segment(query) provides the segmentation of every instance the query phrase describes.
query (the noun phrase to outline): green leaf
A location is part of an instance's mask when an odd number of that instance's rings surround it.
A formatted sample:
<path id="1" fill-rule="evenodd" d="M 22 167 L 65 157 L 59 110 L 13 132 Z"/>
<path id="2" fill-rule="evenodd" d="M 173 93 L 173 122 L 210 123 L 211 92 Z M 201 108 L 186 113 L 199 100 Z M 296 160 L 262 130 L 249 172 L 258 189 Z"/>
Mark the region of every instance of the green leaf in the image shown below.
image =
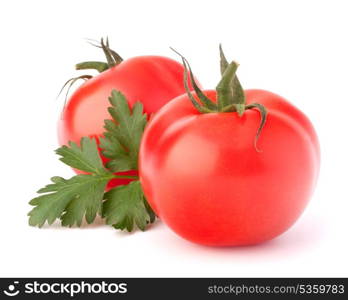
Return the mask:
<path id="1" fill-rule="evenodd" d="M 118 186 L 105 194 L 105 198 L 106 200 L 103 205 L 103 215 L 106 219 L 106 223 L 113 226 L 117 229 L 126 230 L 130 232 L 132 231 L 135 225 L 141 230 L 145 230 L 146 226 L 150 223 L 154 222 L 155 218 L 155 214 L 147 203 L 144 197 L 141 186 L 139 181 L 134 181 L 126 185 Z"/>
<path id="2" fill-rule="evenodd" d="M 60 160 L 66 164 L 72 167 L 89 173 L 101 174 L 105 174 L 108 172 L 104 167 L 100 157 L 95 139 L 86 137 L 82 137 L 80 142 L 80 146 L 73 142 L 69 142 L 69 146 L 63 146 L 56 150 L 56 153 L 61 156 Z"/>
<path id="3" fill-rule="evenodd" d="M 103 138 L 100 139 L 100 146 L 104 156 L 110 159 L 107 166 L 112 172 L 118 172 L 138 169 L 138 156 L 141 138 L 147 121 L 147 117 L 145 113 L 143 113 L 143 105 L 139 102 L 135 103 L 131 110 L 126 99 L 123 94 L 114 90 L 109 100 L 112 106 L 108 110 L 113 119 L 114 120 L 105 120 L 105 126 L 106 131 Z"/>
<path id="4" fill-rule="evenodd" d="M 99 155 L 97 145 L 95 140 L 90 138 L 81 138 L 80 147 L 75 143 L 71 142 L 69 146 L 64 146 L 56 150 L 56 153 L 61 156 L 60 160 L 72 167 L 92 174 L 88 175 L 78 175 L 69 179 L 65 179 L 61 177 L 55 177 L 51 178 L 52 183 L 37 192 L 44 195 L 37 197 L 30 201 L 31 205 L 36 206 L 29 213 L 29 225 L 42 227 L 45 222 L 52 224 L 55 220 L 60 218 L 63 226 L 72 226 L 76 224 L 80 226 L 84 216 L 89 224 L 94 221 L 96 215 L 101 207 L 105 188 L 108 181 L 114 177 L 112 173 L 105 169 Z"/>
<path id="5" fill-rule="evenodd" d="M 85 216 L 87 223 L 92 223 L 101 206 L 106 185 L 113 176 L 110 172 L 103 175 L 78 175 L 67 180 L 61 177 L 54 177 L 50 179 L 54 184 L 50 184 L 38 191 L 42 195 L 31 200 L 30 204 L 36 207 L 29 212 L 29 225 L 42 227 L 47 220 L 47 224 L 52 224 L 56 219 L 60 218 L 63 226 L 72 226 L 76 223 L 79 227 L 82 222 L 83 216 Z"/>

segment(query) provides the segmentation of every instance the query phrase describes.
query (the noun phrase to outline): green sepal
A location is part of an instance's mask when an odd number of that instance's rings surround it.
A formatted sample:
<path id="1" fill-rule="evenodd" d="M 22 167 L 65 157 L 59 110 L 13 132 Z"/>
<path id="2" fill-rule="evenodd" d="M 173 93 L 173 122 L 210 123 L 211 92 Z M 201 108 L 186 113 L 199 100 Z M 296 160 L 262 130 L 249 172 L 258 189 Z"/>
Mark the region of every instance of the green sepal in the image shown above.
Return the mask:
<path id="1" fill-rule="evenodd" d="M 198 97 L 203 104 L 204 107 L 208 110 L 213 111 L 217 111 L 217 107 L 216 103 L 209 99 L 202 91 L 199 87 L 196 82 L 190 65 L 186 58 L 185 58 L 182 56 L 183 61 L 185 61 L 184 67 L 186 70 L 186 82 L 188 81 L 187 70 L 187 66 L 190 74 L 190 79 L 192 86 Z"/>
<path id="2" fill-rule="evenodd" d="M 92 78 L 93 76 L 84 74 L 86 75 L 83 75 L 71 78 L 64 83 L 59 93 L 58 94 L 57 98 L 60 96 L 63 91 L 65 87 L 67 87 L 67 91 L 65 95 L 64 103 L 64 107 L 65 107 L 69 93 L 69 92 L 71 88 L 78 80 L 82 80 L 86 81 Z"/>
<path id="3" fill-rule="evenodd" d="M 196 82 L 194 78 L 194 76 L 189 63 L 186 58 L 173 48 L 169 48 L 181 57 L 184 69 L 184 87 L 187 94 L 190 100 L 194 106 L 199 112 L 203 113 L 216 112 L 217 110 L 217 105 L 211 100 L 201 91 Z M 199 103 L 192 94 L 188 84 L 189 79 L 188 72 L 190 72 L 190 81 L 194 90 L 195 91 L 197 96 L 202 103 L 202 104 Z"/>
<path id="4" fill-rule="evenodd" d="M 91 69 L 96 70 L 101 73 L 110 68 L 108 64 L 104 62 L 94 61 L 85 61 L 87 62 L 82 62 L 75 65 L 75 69 L 78 70 L 84 70 Z"/>
<path id="5" fill-rule="evenodd" d="M 261 133 L 265 125 L 267 117 L 268 112 L 265 106 L 259 103 L 253 103 L 245 106 L 246 109 L 251 109 L 255 108 L 259 110 L 261 117 L 260 125 L 259 125 L 254 141 L 254 147 L 258 153 L 262 151 L 257 147 L 257 143 Z"/>
<path id="6" fill-rule="evenodd" d="M 113 67 L 119 64 L 123 61 L 122 57 L 116 52 L 109 47 L 109 41 L 107 36 L 105 43 L 103 38 L 102 37 L 99 45 L 92 43 L 90 43 L 94 46 L 102 49 L 106 58 L 107 62 L 109 68 Z"/>

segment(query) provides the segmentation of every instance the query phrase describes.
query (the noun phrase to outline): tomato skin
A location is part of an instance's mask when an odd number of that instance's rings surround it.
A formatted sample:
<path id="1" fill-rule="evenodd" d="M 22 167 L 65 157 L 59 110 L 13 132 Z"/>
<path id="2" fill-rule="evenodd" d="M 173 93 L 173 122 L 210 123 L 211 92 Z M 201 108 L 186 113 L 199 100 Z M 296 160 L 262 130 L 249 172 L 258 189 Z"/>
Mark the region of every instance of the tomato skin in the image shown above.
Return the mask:
<path id="1" fill-rule="evenodd" d="M 108 99 L 113 89 L 120 91 L 124 94 L 131 105 L 137 101 L 141 101 L 144 107 L 144 111 L 150 115 L 155 112 L 170 100 L 185 92 L 183 81 L 184 70 L 182 65 L 174 60 L 165 57 L 157 56 L 141 56 L 128 59 L 116 66 L 99 74 L 95 77 L 87 81 L 83 84 L 73 93 L 65 107 L 58 125 L 58 137 L 60 145 L 66 145 L 70 140 L 79 143 L 80 139 L 85 136 L 94 137 L 98 140 L 102 135 L 104 131 L 104 119 L 111 119 L 107 109 L 110 105 Z M 109 187 L 127 183 L 131 180 L 125 179 L 117 179 L 110 182 Z M 132 175 L 136 175 L 137 171 L 132 171 L 121 174 Z M 103 158 L 104 162 L 108 160 Z"/>
<path id="2" fill-rule="evenodd" d="M 146 198 L 159 217 L 179 235 L 188 240 L 200 244 L 218 246 L 246 245 L 259 243 L 273 238 L 284 232 L 296 221 L 303 211 L 314 189 L 319 169 L 319 143 L 313 127 L 305 115 L 284 99 L 272 93 L 261 90 L 246 90 L 246 103 L 258 102 L 265 105 L 268 110 L 267 120 L 257 145 L 261 152 L 257 152 L 254 147 L 254 138 L 260 122 L 259 112 L 255 109 L 247 110 L 241 118 L 235 113 L 218 113 L 200 114 L 192 105 L 186 95 L 178 97 L 163 107 L 154 117 L 146 128 L 140 148 L 139 173 Z M 216 101 L 216 91 L 205 91 L 206 95 Z"/>

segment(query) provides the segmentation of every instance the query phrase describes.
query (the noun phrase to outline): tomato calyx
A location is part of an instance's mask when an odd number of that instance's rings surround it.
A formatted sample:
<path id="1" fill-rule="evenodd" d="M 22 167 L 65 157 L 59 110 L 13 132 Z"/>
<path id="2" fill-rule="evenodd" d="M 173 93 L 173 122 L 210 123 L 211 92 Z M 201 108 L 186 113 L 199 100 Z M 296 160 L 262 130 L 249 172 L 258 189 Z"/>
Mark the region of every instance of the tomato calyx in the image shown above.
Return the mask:
<path id="1" fill-rule="evenodd" d="M 123 60 L 123 58 L 116 52 L 110 48 L 108 38 L 106 38 L 105 43 L 103 38 L 101 38 L 101 40 L 99 44 L 97 44 L 90 42 L 90 44 L 98 48 L 101 48 L 103 51 L 107 62 L 93 61 L 88 61 L 79 63 L 75 65 L 76 70 L 81 70 L 92 69 L 96 70 L 101 73 L 108 69 L 109 69 L 120 64 Z"/>
<path id="2" fill-rule="evenodd" d="M 239 64 L 235 61 L 228 63 L 221 46 L 219 44 L 221 78 L 216 87 L 217 98 L 216 103 L 210 99 L 203 93 L 195 82 L 192 70 L 189 63 L 186 58 L 176 51 L 177 50 L 171 49 L 181 57 L 184 68 L 184 84 L 187 95 L 194 106 L 200 113 L 217 113 L 236 112 L 241 118 L 246 110 L 251 109 L 257 109 L 259 112 L 261 117 L 260 124 L 257 130 L 254 141 L 254 146 L 257 152 L 260 152 L 257 146 L 257 142 L 267 119 L 267 110 L 265 106 L 259 103 L 246 104 L 246 101 L 244 91 L 236 74 Z M 189 79 L 199 101 L 196 100 L 196 99 L 190 90 L 188 85 Z M 190 79 L 188 75 L 188 74 L 190 74 Z"/>
<path id="3" fill-rule="evenodd" d="M 107 62 L 97 61 L 87 61 L 76 64 L 75 67 L 76 70 L 95 70 L 101 73 L 107 70 L 120 64 L 124 59 L 115 51 L 110 48 L 109 43 L 108 36 L 105 41 L 101 37 L 100 43 L 96 44 L 91 42 L 88 42 L 92 45 L 103 50 Z M 77 81 L 82 80 L 86 81 L 94 77 L 91 75 L 86 74 L 75 77 L 71 78 L 65 82 L 60 91 L 58 95 L 59 96 L 67 86 L 67 90 L 65 96 L 64 108 L 66 103 L 69 92 L 71 88 Z"/>

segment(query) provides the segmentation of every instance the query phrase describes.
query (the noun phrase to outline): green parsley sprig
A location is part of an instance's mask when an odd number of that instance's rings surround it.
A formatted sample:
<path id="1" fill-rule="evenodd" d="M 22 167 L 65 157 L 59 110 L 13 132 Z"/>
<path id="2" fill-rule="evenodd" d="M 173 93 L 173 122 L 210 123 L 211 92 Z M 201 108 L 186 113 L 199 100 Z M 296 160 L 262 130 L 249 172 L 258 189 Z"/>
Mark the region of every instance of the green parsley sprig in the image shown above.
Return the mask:
<path id="1" fill-rule="evenodd" d="M 109 99 L 111 106 L 108 110 L 113 120 L 105 120 L 105 131 L 104 136 L 100 141 L 100 147 L 104 156 L 111 160 L 104 166 L 98 151 L 98 147 L 95 138 L 82 137 L 79 145 L 70 141 L 68 146 L 63 146 L 55 151 L 60 156 L 60 160 L 69 166 L 88 173 L 83 175 L 76 175 L 69 179 L 55 176 L 51 178 L 52 183 L 39 190 L 40 195 L 29 202 L 34 208 L 28 213 L 30 226 L 42 227 L 46 222 L 50 225 L 60 218 L 62 226 L 81 226 L 83 219 L 89 224 L 93 223 L 98 213 L 110 225 L 117 229 L 131 231 L 136 227 L 144 231 L 149 223 L 153 223 L 156 217 L 144 196 L 138 177 L 134 176 L 117 175 L 117 172 L 121 172 L 138 169 L 138 155 L 141 138 L 147 121 L 147 117 L 140 102 L 135 103 L 131 109 L 125 97 L 121 92 L 113 91 Z M 127 185 L 122 185 L 105 192 L 106 184 L 113 178 L 126 178 L 135 179 Z"/>

